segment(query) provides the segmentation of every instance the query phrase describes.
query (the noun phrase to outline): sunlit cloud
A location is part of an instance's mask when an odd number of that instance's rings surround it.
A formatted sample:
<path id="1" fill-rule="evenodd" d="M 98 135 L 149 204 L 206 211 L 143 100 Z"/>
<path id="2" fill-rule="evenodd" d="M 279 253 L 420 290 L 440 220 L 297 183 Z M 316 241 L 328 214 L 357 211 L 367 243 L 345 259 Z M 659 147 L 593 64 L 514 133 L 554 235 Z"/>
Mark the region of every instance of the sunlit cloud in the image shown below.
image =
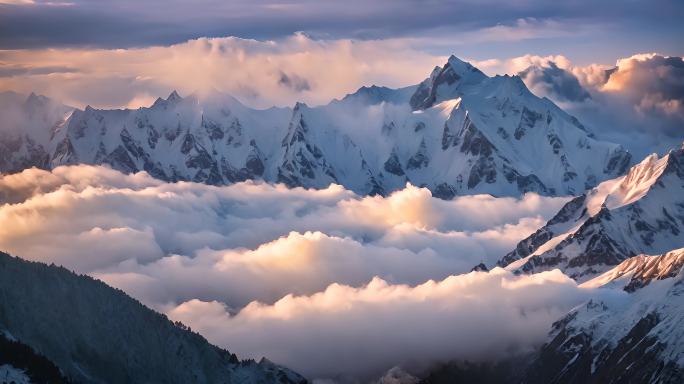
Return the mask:
<path id="1" fill-rule="evenodd" d="M 35 1 L 33 0 L 0 0 L 0 4 L 17 5 L 26 5 L 35 4 Z"/>
<path id="2" fill-rule="evenodd" d="M 234 38 L 204 38 L 170 46 L 111 50 L 93 49 L 7 50 L 0 53 L 0 84 L 0 89 L 29 93 L 33 91 L 58 98 L 67 104 L 82 107 L 88 104 L 101 107 L 138 107 L 175 89 L 184 94 L 215 89 L 228 93 L 255 107 L 290 106 L 299 101 L 315 104 L 325 103 L 373 83 L 389 86 L 405 86 L 420 82 L 434 66 L 443 62 L 446 58 L 432 55 L 414 49 L 403 40 L 362 41 L 340 40 L 316 40 L 300 33 L 278 41 L 262 41 Z"/>
<path id="3" fill-rule="evenodd" d="M 253 300 L 272 302 L 289 293 L 312 294 L 335 282 L 357 286 L 377 275 L 393 283 L 414 284 L 467 271 L 481 262 L 491 265 L 554 214 L 568 200 L 528 194 L 521 198 L 498 198 L 483 195 L 458 197 L 450 201 L 433 198 L 428 190 L 409 185 L 387 197 L 361 197 L 336 185 L 321 190 L 289 189 L 282 185 L 248 182 L 221 187 L 192 183 L 164 183 L 144 173 L 124 175 L 106 167 L 83 166 L 57 167 L 52 172 L 33 169 L 0 177 L 0 223 L 13 223 L 0 227 L 0 248 L 29 259 L 55 263 L 96 276 L 157 308 L 195 298 L 220 301 L 237 309 Z"/>
<path id="4" fill-rule="evenodd" d="M 80 165 L 58 167 L 51 171 L 32 169 L 0 177 L 0 224 L 0 248 L 28 259 L 57 264 L 100 279 L 201 332 L 205 336 L 245 358 L 266 356 L 315 378 L 345 376 L 369 379 L 398 364 L 417 371 L 436 361 L 461 358 L 489 360 L 525 352 L 539 344 L 552 320 L 587 296 L 559 271 L 531 277 L 516 277 L 502 270 L 458 276 L 483 261 L 489 265 L 548 220 L 568 199 L 528 194 L 520 198 L 498 198 L 487 195 L 457 197 L 450 201 L 433 198 L 428 190 L 410 185 L 386 197 L 361 197 L 336 185 L 317 190 L 249 182 L 220 187 L 188 182 L 168 183 L 152 178 L 144 172 L 126 175 L 105 167 Z"/>

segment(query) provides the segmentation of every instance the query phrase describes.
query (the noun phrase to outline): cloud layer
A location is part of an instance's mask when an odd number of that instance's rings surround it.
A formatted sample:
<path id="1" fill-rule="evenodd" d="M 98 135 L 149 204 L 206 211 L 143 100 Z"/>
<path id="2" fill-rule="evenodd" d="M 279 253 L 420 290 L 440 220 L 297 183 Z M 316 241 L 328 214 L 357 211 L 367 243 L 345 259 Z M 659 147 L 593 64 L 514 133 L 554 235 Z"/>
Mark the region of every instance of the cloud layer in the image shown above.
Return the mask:
<path id="1" fill-rule="evenodd" d="M 93 274 L 158 308 L 191 299 L 219 300 L 236 309 L 254 300 L 272 302 L 289 293 L 312 294 L 335 282 L 357 286 L 377 276 L 393 282 L 414 284 L 466 271 L 482 261 L 491 264 L 555 213 L 567 199 L 541 197 L 530 193 L 521 199 L 468 196 L 448 201 L 432 198 L 429 191 L 411 186 L 388 197 L 359 197 L 337 185 L 321 190 L 288 189 L 281 185 L 243 183 L 222 187 L 191 183 L 166 184 L 144 174 L 124 175 L 105 167 L 74 166 L 57 168 L 51 172 L 33 169 L 0 178 L 0 222 L 13 224 L 0 227 L 0 248 L 26 258 L 61 264 L 78 271 Z"/>
<path id="2" fill-rule="evenodd" d="M 105 1 L 65 0 L 1 0 L 0 5 L 0 48 L 61 46 L 132 47 L 148 45 L 167 45 L 203 36 L 238 36 L 262 39 L 280 38 L 301 30 L 330 38 L 381 39 L 392 37 L 421 36 L 444 37 L 458 41 L 461 34 L 477 36 L 476 30 L 485 35 L 496 35 L 497 39 L 509 42 L 522 38 L 542 38 L 557 37 L 558 25 L 573 26 L 574 35 L 583 34 L 589 24 L 606 24 L 622 32 L 611 37 L 615 40 L 630 38 L 636 33 L 628 27 L 637 27 L 641 36 L 653 34 L 647 27 L 658 23 L 658 28 L 673 32 L 679 30 L 678 18 L 682 13 L 681 3 L 671 0 L 656 0 L 647 3 L 610 0 L 598 4 L 585 0 L 568 3 L 550 3 L 540 0 L 506 2 L 459 0 L 430 1 L 424 4 L 409 0 L 347 1 L 343 3 L 331 1 L 292 0 L 284 3 L 267 0 L 236 0 L 228 2 L 216 0 L 197 0 L 191 4 L 182 0 L 152 1 L 142 2 L 130 0 Z M 549 25 L 540 33 L 533 33 L 529 27 L 530 19 Z"/>
<path id="3" fill-rule="evenodd" d="M 418 373 L 436 363 L 452 360 L 491 361 L 530 352 L 544 341 L 552 323 L 570 309 L 598 292 L 578 288 L 575 282 L 557 270 L 530 276 L 517 276 L 498 268 L 488 273 L 475 272 L 413 286 L 390 284 L 378 277 L 359 289 L 334 283 L 323 291 L 310 296 L 286 296 L 272 305 L 252 303 L 232 316 L 220 302 L 191 300 L 169 311 L 169 317 L 184 322 L 216 343 L 230 347 L 256 358 L 263 355 L 294 368 L 311 378 L 343 378 L 370 379 L 398 364 L 411 372 Z"/>
<path id="4" fill-rule="evenodd" d="M 464 196 L 448 201 L 433 198 L 428 190 L 410 186 L 387 197 L 361 197 L 336 185 L 321 190 L 289 189 L 283 186 L 249 182 L 219 187 L 193 183 L 164 183 L 144 173 L 125 175 L 105 167 L 80 165 L 59 167 L 51 171 L 33 169 L 0 177 L 0 248 L 28 259 L 59 264 L 99 278 L 195 329 L 211 341 L 245 357 L 267 357 L 312 377 L 340 380 L 372 380 L 397 364 L 415 374 L 441 360 L 494 360 L 531 350 L 543 341 L 552 321 L 595 292 L 580 288 L 558 270 L 532 276 L 515 276 L 503 270 L 466 273 L 482 260 L 490 264 L 549 219 L 568 199 L 526 195 L 520 199 L 485 196 Z"/>

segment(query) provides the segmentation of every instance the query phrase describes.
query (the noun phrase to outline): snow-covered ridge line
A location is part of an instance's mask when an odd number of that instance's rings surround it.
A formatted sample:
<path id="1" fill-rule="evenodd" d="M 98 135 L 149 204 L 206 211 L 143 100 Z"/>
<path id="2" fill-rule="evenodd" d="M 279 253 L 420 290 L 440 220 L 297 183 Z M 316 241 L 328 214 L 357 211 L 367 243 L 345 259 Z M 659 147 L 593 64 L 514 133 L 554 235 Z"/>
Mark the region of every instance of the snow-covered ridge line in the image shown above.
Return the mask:
<path id="1" fill-rule="evenodd" d="M 661 158 L 654 154 L 633 167 L 625 176 L 604 182 L 585 194 L 578 197 L 566 204 L 556 216 L 534 234 L 519 243 L 517 247 L 499 261 L 498 265 L 528 273 L 560 267 L 567 274 L 579 280 L 584 281 L 604 272 L 629 257 L 641 254 L 657 254 L 684 247 L 684 149 L 676 149 Z"/>
<path id="2" fill-rule="evenodd" d="M 33 166 L 49 169 L 63 164 L 105 164 L 127 173 L 143 170 L 160 179 L 168 181 L 189 180 L 219 185 L 250 179 L 260 179 L 295 186 L 322 188 L 334 182 L 360 194 L 387 194 L 404 186 L 407 182 L 429 188 L 436 197 L 450 198 L 456 195 L 486 193 L 498 196 L 517 196 L 530 191 L 546 195 L 571 195 L 578 194 L 604 180 L 621 175 L 630 163 L 630 155 L 619 145 L 598 141 L 581 123 L 548 100 L 534 96 L 518 77 L 502 76 L 488 77 L 471 65 L 452 56 L 443 67 L 437 67 L 431 76 L 417 86 L 395 89 L 371 86 L 321 107 L 310 107 L 298 102 L 293 108 L 250 109 L 231 96 L 216 92 L 182 97 L 174 91 L 165 99 L 158 99 L 151 107 L 132 110 L 70 109 L 46 98 L 33 95 L 26 101 L 5 97 L 0 109 L 14 111 L 0 132 L 0 172 L 15 172 Z"/>
<path id="3" fill-rule="evenodd" d="M 618 285 L 623 285 L 624 290 L 628 292 L 632 292 L 640 288 L 647 286 L 651 281 L 662 280 L 675 277 L 681 270 L 684 265 L 684 248 L 680 248 L 658 256 L 641 255 L 635 256 L 627 259 L 614 268 L 597 277 L 582 284 L 580 286 L 586 288 L 594 288 Z"/>
<path id="4" fill-rule="evenodd" d="M 549 339 L 528 371 L 525 382 L 533 384 L 551 382 L 614 383 L 636 382 L 661 383 L 683 382 L 684 378 L 684 354 L 682 350 L 684 331 L 681 326 L 684 316 L 684 302 L 680 299 L 684 291 L 683 279 L 684 249 L 676 249 L 661 255 L 655 256 L 639 255 L 628 259 L 604 274 L 580 285 L 584 288 L 615 288 L 615 294 L 591 300 L 555 323 Z"/>

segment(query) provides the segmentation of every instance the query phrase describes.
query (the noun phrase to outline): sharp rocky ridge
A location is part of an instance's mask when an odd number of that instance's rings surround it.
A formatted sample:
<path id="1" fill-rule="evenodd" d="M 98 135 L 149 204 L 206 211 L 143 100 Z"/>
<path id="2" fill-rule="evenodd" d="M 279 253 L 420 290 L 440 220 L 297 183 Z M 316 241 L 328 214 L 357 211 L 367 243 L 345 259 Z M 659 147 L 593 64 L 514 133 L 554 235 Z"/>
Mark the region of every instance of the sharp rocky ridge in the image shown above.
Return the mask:
<path id="1" fill-rule="evenodd" d="M 684 249 L 677 249 L 660 255 L 653 256 L 639 255 L 628 259 L 601 275 L 581 285 L 588 288 L 609 287 L 624 291 L 622 295 L 616 295 L 593 299 L 575 309 L 554 324 L 548 340 L 526 371 L 523 382 L 532 384 L 539 383 L 678 383 L 684 381 L 684 354 L 681 347 L 684 340 L 684 331 L 681 326 L 684 319 L 683 281 Z"/>
<path id="2" fill-rule="evenodd" d="M 620 263 L 629 257 L 641 254 L 659 254 L 684 246 L 684 148 L 669 151 L 665 156 L 651 155 L 633 167 L 624 176 L 603 182 L 596 187 L 570 201 L 544 226 L 518 244 L 516 248 L 502 258 L 497 264 L 510 270 L 531 273 L 558 268 L 568 275 L 580 281 L 588 280 Z"/>
<path id="3" fill-rule="evenodd" d="M 577 195 L 603 181 L 620 175 L 630 166 L 630 155 L 621 146 L 597 140 L 578 120 L 563 111 L 549 100 L 532 94 L 518 76 L 488 77 L 475 67 L 452 56 L 444 66 L 435 68 L 431 75 L 418 85 L 399 89 L 370 86 L 323 106 L 312 107 L 299 103 L 292 108 L 251 109 L 228 95 L 216 92 L 182 97 L 176 92 L 146 108 L 117 110 L 67 108 L 45 97 L 33 95 L 21 103 L 13 98 L 0 98 L 5 109 L 12 99 L 19 113 L 11 128 L 0 131 L 0 172 L 15 172 L 28 167 L 51 168 L 66 164 L 105 164 L 124 172 L 146 171 L 155 177 L 169 181 L 186 180 L 218 185 L 251 179 L 319 189 L 335 182 L 359 194 L 385 194 L 404 187 L 407 182 L 429 188 L 436 197 L 445 198 L 463 194 L 487 193 L 499 196 L 516 196 L 531 191 L 546 195 Z"/>

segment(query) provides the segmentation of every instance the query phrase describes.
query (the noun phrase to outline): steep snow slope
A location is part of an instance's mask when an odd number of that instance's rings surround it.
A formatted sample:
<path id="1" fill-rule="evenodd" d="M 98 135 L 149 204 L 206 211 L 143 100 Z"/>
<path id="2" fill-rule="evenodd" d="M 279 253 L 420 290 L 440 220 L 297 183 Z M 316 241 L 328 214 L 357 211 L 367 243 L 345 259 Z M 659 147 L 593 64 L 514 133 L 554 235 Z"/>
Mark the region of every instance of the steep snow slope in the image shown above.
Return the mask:
<path id="1" fill-rule="evenodd" d="M 633 167 L 626 176 L 604 182 L 587 193 L 572 200 L 553 218 L 543 227 L 526 239 L 520 242 L 515 249 L 500 260 L 498 264 L 512 270 L 531 272 L 560 268 L 568 275 L 580 280 L 585 280 L 618 264 L 627 257 L 643 253 L 656 254 L 684 246 L 684 148 L 671 151 L 660 159 L 655 153 Z"/>
<path id="2" fill-rule="evenodd" d="M 199 335 L 149 309 L 123 293 L 89 277 L 76 275 L 63 268 L 25 261 L 0 252 L 0 330 L 49 359 L 67 376 L 79 382 L 100 383 L 298 383 L 307 382 L 301 376 L 269 362 L 240 361 L 233 355 L 210 344 Z"/>
<path id="3" fill-rule="evenodd" d="M 555 324 L 549 342 L 542 349 L 538 357 L 528 370 L 525 383 L 672 383 L 684 381 L 684 330 L 681 325 L 684 320 L 684 286 L 683 281 L 684 249 L 678 249 L 659 256 L 637 256 L 626 260 L 613 269 L 598 277 L 585 283 L 587 287 L 610 287 L 624 290 L 629 293 L 607 300 L 593 300 L 576 309 Z"/>
<path id="4" fill-rule="evenodd" d="M 66 114 L 67 109 L 33 95 L 21 106 L 13 134 L 0 139 L 4 155 L 0 159 L 0 171 L 15 171 L 31 166 L 46 168 L 73 163 L 106 164 L 125 172 L 144 170 L 158 178 L 171 181 L 184 180 L 222 184 L 248 179 L 262 179 L 294 186 L 323 187 L 336 182 L 360 194 L 384 194 L 405 186 L 406 182 L 427 187 L 437 196 L 447 198 L 460 194 L 485 193 L 514 196 L 530 191 L 548 195 L 577 194 L 601 181 L 622 174 L 630 162 L 630 155 L 617 145 L 598 141 L 574 118 L 568 115 L 547 99 L 534 96 L 518 77 L 498 76 L 490 78 L 472 66 L 452 56 L 447 63 L 419 85 L 395 90 L 378 86 L 363 87 L 355 93 L 321 107 L 310 107 L 299 103 L 292 108 L 250 109 L 229 96 L 215 92 L 182 98 L 175 91 L 166 99 L 158 99 L 151 107 L 134 110 L 100 110 L 89 107 Z"/>

